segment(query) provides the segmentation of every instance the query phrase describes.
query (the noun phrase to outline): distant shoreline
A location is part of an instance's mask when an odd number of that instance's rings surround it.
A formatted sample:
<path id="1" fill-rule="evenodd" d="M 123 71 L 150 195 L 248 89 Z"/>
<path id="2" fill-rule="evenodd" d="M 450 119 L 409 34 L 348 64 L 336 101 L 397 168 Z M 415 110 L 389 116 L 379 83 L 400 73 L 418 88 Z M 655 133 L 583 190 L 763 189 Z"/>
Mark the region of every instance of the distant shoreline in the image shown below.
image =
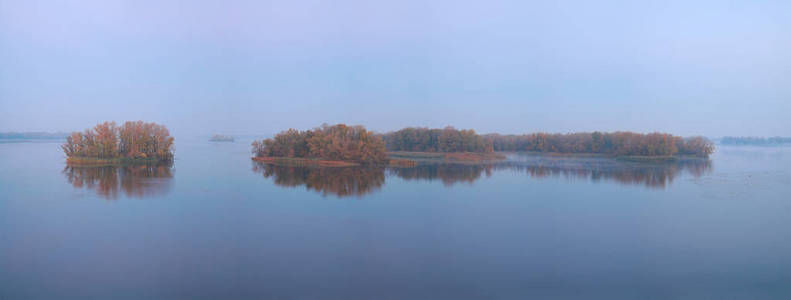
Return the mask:
<path id="1" fill-rule="evenodd" d="M 21 143 L 60 143 L 63 142 L 59 139 L 6 139 L 0 138 L 0 144 Z"/>
<path id="2" fill-rule="evenodd" d="M 61 140 L 66 138 L 70 133 L 58 132 L 51 133 L 49 132 L 0 132 L 0 140 Z"/>
<path id="3" fill-rule="evenodd" d="M 787 146 L 791 145 L 791 137 L 771 137 L 767 138 L 763 137 L 724 137 L 718 142 L 722 145 L 731 146 L 755 146 L 766 147 Z"/>

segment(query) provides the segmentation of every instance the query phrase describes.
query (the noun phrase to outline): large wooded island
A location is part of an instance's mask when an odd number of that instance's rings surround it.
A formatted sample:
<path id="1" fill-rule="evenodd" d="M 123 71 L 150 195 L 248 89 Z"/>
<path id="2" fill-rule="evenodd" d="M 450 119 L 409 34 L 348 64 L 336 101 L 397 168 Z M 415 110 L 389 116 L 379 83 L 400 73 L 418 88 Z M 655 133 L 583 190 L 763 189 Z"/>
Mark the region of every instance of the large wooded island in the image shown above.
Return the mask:
<path id="1" fill-rule="evenodd" d="M 689 156 L 707 158 L 714 150 L 713 143 L 704 137 L 684 138 L 664 133 L 653 133 L 645 134 L 629 132 L 604 133 L 600 132 L 560 134 L 536 133 L 520 135 L 478 134 L 473 130 L 458 130 L 452 127 L 441 129 L 417 128 L 407 128 L 383 134 L 375 134 L 360 126 L 348 126 L 341 124 L 330 126 L 326 124 L 312 130 L 300 131 L 293 129 L 279 133 L 272 138 L 253 142 L 254 160 L 271 163 L 307 165 L 337 166 L 388 164 L 396 166 L 409 166 L 422 161 L 482 162 L 505 159 L 499 152 L 531 152 L 555 155 L 592 155 L 635 160 L 657 161 L 672 160 L 680 156 Z"/>

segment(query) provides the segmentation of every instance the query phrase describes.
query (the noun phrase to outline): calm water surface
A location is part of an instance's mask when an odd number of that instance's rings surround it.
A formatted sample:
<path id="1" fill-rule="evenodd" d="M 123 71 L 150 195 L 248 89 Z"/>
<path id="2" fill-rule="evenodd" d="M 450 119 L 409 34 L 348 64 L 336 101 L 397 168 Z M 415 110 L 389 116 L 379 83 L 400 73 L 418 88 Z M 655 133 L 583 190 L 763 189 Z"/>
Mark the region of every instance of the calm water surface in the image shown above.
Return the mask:
<path id="1" fill-rule="evenodd" d="M 511 154 L 508 162 L 482 166 L 456 165 L 428 165 L 411 168 L 293 168 L 254 163 L 249 159 L 249 142 L 211 143 L 201 139 L 179 139 L 174 165 L 118 168 L 67 168 L 57 142 L 0 143 L 0 299 L 34 298 L 55 299 L 169 299 L 192 298 L 225 299 L 514 299 L 537 298 L 724 299 L 790 299 L 791 291 L 791 148 L 720 147 L 711 160 L 660 164 L 625 163 L 604 159 L 570 159 Z"/>

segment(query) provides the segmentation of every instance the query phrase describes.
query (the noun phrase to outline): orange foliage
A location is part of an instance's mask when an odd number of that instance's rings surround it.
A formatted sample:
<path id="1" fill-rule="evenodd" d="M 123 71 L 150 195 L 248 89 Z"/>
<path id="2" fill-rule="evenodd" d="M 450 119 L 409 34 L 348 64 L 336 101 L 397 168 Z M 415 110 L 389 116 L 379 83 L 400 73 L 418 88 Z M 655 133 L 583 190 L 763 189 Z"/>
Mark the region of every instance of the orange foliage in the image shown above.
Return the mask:
<path id="1" fill-rule="evenodd" d="M 174 138 L 169 135 L 169 130 L 164 126 L 153 123 L 138 122 L 126 122 L 122 127 L 117 127 L 115 122 L 106 122 L 99 124 L 92 129 L 87 129 L 84 133 L 76 132 L 66 138 L 66 142 L 62 147 L 67 157 L 108 159 L 121 158 L 141 158 L 156 159 L 169 162 L 173 157 L 173 148 Z"/>

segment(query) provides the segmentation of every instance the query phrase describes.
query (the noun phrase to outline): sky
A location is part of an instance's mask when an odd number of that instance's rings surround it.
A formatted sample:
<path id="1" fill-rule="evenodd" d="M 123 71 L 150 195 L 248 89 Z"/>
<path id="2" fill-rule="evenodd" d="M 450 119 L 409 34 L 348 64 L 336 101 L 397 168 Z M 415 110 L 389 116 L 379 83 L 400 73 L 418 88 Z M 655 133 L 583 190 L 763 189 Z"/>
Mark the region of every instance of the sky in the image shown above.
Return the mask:
<path id="1" fill-rule="evenodd" d="M 409 126 L 472 128 L 481 133 L 502 133 L 604 131 L 666 132 L 687 136 L 791 136 L 791 1 L 673 1 L 412 1 L 246 1 L 90 0 L 68 1 L 0 0 L 0 131 L 76 131 L 103 121 L 145 120 L 165 124 L 173 134 L 209 135 L 213 133 L 267 135 L 289 128 L 308 129 L 324 123 L 360 124 L 381 133 Z"/>

